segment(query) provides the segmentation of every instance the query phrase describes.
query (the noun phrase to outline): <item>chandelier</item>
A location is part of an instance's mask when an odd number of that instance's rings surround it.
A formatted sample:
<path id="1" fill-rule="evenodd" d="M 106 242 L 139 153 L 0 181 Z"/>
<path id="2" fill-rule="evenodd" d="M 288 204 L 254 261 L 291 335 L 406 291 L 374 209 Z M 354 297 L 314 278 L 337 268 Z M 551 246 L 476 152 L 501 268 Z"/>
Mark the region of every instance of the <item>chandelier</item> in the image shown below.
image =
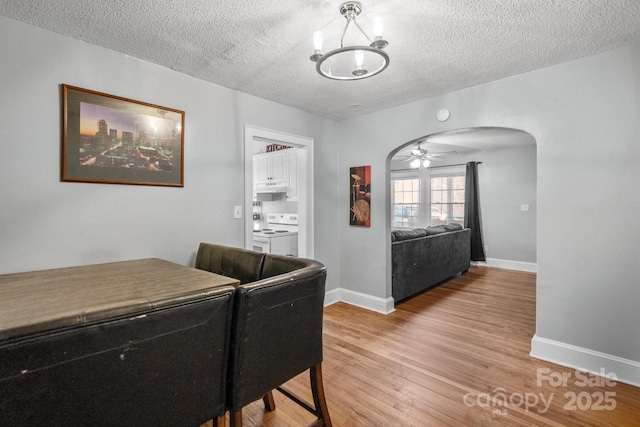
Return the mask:
<path id="1" fill-rule="evenodd" d="M 383 50 L 389 43 L 382 38 L 383 25 L 382 18 L 376 17 L 373 21 L 373 29 L 374 39 L 372 40 L 356 22 L 356 17 L 362 12 L 362 4 L 358 1 L 349 1 L 342 4 L 339 11 L 347 20 L 340 41 L 340 47 L 324 54 L 322 53 L 323 33 L 317 30 L 313 35 L 314 53 L 309 59 L 316 63 L 316 69 L 319 74 L 325 77 L 336 80 L 358 80 L 373 76 L 383 71 L 389 65 L 389 55 Z M 344 38 L 352 21 L 355 26 L 366 38 L 370 44 L 364 45 L 344 46 Z"/>

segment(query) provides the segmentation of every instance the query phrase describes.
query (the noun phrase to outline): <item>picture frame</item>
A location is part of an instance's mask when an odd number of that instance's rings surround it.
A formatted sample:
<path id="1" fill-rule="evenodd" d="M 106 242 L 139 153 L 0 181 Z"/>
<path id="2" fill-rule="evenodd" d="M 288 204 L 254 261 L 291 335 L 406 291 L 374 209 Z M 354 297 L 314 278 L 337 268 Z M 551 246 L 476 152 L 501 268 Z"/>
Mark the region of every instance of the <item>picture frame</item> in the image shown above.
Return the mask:
<path id="1" fill-rule="evenodd" d="M 184 187 L 184 127 L 185 113 L 179 110 L 68 85 L 62 84 L 62 128 L 61 181 L 77 182 Z"/>
<path id="2" fill-rule="evenodd" d="M 371 227 L 371 166 L 350 167 L 350 208 L 349 217 L 350 225 L 367 227 Z"/>

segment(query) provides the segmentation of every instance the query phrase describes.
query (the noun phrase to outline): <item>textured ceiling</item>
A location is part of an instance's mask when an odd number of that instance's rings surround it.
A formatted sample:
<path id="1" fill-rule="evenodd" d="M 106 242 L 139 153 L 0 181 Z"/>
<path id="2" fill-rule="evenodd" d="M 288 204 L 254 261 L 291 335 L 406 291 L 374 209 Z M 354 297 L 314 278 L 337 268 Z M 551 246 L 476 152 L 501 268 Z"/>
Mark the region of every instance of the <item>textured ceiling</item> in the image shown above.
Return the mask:
<path id="1" fill-rule="evenodd" d="M 384 18 L 390 65 L 382 74 L 360 81 L 346 82 L 329 80 L 319 76 L 311 60 L 313 30 L 323 30 L 325 37 L 325 51 L 338 44 L 345 20 L 338 12 L 340 1 L 312 0 L 282 0 L 260 1 L 236 0 L 105 0 L 0 0 L 0 14 L 8 17 L 174 69 L 181 72 L 234 89 L 334 119 L 347 118 L 406 103 L 582 57 L 640 42 L 640 0 L 362 0 L 363 12 L 358 19 L 359 25 L 370 34 L 372 18 L 378 15 Z"/>

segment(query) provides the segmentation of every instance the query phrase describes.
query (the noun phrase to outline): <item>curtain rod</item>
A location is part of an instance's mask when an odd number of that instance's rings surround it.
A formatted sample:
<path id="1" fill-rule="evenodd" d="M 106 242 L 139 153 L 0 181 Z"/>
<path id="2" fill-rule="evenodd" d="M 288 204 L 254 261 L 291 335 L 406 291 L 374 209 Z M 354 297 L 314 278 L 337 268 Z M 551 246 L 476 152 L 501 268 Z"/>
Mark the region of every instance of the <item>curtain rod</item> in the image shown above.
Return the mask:
<path id="1" fill-rule="evenodd" d="M 447 167 L 462 166 L 466 166 L 466 163 L 461 163 L 459 164 L 446 165 L 436 166 L 431 166 L 426 169 L 429 169 L 440 168 Z M 396 169 L 393 171 L 406 171 L 417 170 L 417 168 L 411 168 L 407 169 Z M 482 162 L 476 162 L 476 164 L 482 164 Z"/>
<path id="2" fill-rule="evenodd" d="M 429 167 L 428 169 L 431 168 L 431 169 L 436 168 L 450 167 L 457 166 L 465 166 L 468 164 L 466 163 L 461 163 L 459 164 L 445 165 Z M 482 162 L 476 162 L 476 164 L 482 164 Z"/>

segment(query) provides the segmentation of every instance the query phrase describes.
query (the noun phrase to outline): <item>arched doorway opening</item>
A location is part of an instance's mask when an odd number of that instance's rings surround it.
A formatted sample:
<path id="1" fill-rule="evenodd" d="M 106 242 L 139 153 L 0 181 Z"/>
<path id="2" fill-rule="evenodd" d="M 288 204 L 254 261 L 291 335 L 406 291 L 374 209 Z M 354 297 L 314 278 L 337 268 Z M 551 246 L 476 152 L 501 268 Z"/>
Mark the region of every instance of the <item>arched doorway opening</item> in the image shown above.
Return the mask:
<path id="1" fill-rule="evenodd" d="M 436 184 L 441 177 L 463 174 L 466 163 L 471 161 L 482 162 L 478 169 L 484 247 L 488 266 L 535 272 L 537 268 L 537 193 L 537 176 L 536 141 L 532 135 L 520 129 L 496 127 L 473 127 L 428 135 L 403 143 L 391 152 L 388 157 L 389 187 L 387 217 L 388 236 L 394 228 L 424 227 L 441 222 L 463 222 L 454 203 L 438 199 Z M 387 294 L 392 296 L 391 261 L 391 239 L 389 238 L 387 255 L 389 271 L 387 283 Z"/>

